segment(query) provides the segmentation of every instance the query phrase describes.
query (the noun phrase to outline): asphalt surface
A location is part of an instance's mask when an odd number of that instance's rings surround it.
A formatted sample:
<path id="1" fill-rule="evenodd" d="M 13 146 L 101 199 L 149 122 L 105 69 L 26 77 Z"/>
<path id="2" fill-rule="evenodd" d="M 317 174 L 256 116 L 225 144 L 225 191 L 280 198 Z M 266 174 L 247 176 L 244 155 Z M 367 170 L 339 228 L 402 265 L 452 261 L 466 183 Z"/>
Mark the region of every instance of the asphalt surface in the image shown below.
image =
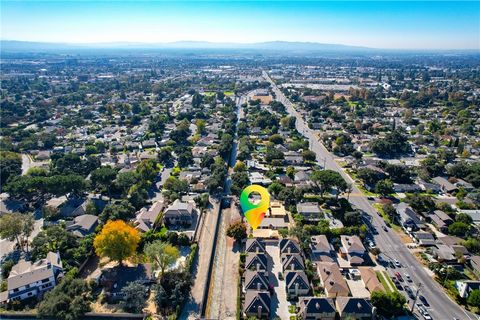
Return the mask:
<path id="1" fill-rule="evenodd" d="M 480 318 L 472 313 L 466 311 L 447 296 L 441 286 L 433 279 L 429 275 L 421 264 L 412 254 L 395 233 L 394 231 L 388 228 L 388 232 L 383 230 L 385 223 L 381 217 L 377 213 L 371 202 L 362 193 L 356 186 L 352 179 L 336 162 L 333 156 L 318 139 L 314 130 L 309 129 L 308 126 L 300 114 L 295 110 L 293 105 L 290 100 L 286 98 L 266 72 L 264 72 L 265 79 L 271 83 L 277 99 L 285 105 L 289 114 L 297 119 L 296 124 L 297 130 L 310 140 L 310 149 L 315 152 L 318 160 L 321 164 L 325 164 L 325 168 L 337 171 L 343 176 L 346 181 L 352 185 L 352 193 L 360 195 L 354 197 L 350 197 L 349 201 L 352 205 L 365 212 L 372 217 L 372 224 L 376 229 L 378 234 L 374 236 L 374 240 L 384 256 L 393 259 L 397 259 L 402 264 L 402 268 L 397 268 L 389 271 L 390 275 L 398 271 L 403 275 L 407 272 L 411 277 L 416 288 L 421 284 L 422 288 L 420 294 L 424 296 L 430 305 L 428 310 L 433 319 L 449 320 L 456 319 L 480 319 Z"/>

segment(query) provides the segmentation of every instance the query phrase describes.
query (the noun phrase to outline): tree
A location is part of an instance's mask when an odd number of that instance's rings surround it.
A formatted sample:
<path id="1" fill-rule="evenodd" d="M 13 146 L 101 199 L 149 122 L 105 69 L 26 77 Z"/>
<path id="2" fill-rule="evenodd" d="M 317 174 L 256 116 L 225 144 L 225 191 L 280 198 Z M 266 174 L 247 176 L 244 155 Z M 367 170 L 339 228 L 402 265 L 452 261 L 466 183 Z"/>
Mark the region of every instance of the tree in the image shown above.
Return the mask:
<path id="1" fill-rule="evenodd" d="M 205 131 L 206 125 L 205 120 L 201 119 L 197 119 L 195 125 L 196 123 L 197 130 L 197 134 L 201 135 L 205 133 Z"/>
<path id="2" fill-rule="evenodd" d="M 158 155 L 158 161 L 163 164 L 166 165 L 168 165 L 172 163 L 173 161 L 173 155 L 172 157 L 173 148 L 168 146 L 166 147 L 162 147 L 159 152 Z"/>
<path id="3" fill-rule="evenodd" d="M 93 186 L 100 186 L 107 190 L 110 199 L 111 197 L 111 186 L 117 175 L 117 171 L 113 168 L 109 166 L 103 166 L 99 168 L 92 171 L 91 175 L 91 179 Z"/>
<path id="4" fill-rule="evenodd" d="M 66 277 L 52 290 L 46 293 L 43 299 L 38 306 L 38 314 L 40 318 L 53 317 L 57 319 L 72 320 L 81 319 L 85 313 L 90 311 L 90 301 L 91 303 L 90 289 L 87 283 L 82 279 Z"/>
<path id="5" fill-rule="evenodd" d="M 315 152 L 314 152 L 310 150 L 305 150 L 303 151 L 302 152 L 302 156 L 305 162 L 306 161 L 314 161 L 316 160 L 316 156 Z"/>
<path id="6" fill-rule="evenodd" d="M 244 171 L 239 171 L 241 172 L 234 172 L 232 175 L 232 184 L 231 188 L 232 194 L 236 195 L 240 195 L 240 194 L 244 188 L 250 184 L 248 173 Z"/>
<path id="7" fill-rule="evenodd" d="M 191 276 L 187 271 L 168 271 L 161 277 L 160 282 L 155 288 L 156 292 L 155 301 L 157 308 L 161 310 L 161 313 L 165 315 L 171 312 L 177 312 L 187 300 L 193 283 Z"/>
<path id="8" fill-rule="evenodd" d="M 103 222 L 110 220 L 122 220 L 127 221 L 134 217 L 136 210 L 129 201 L 125 200 L 120 201 L 122 202 L 116 203 L 111 203 L 105 206 L 101 214 L 99 215 L 99 219 Z"/>
<path id="9" fill-rule="evenodd" d="M 467 224 L 463 222 L 457 222 L 459 221 L 452 223 L 448 228 L 448 232 L 449 234 L 461 237 L 463 237 L 469 232 L 470 228 L 471 227 Z"/>
<path id="10" fill-rule="evenodd" d="M 247 235 L 246 225 L 241 222 L 237 222 L 232 224 L 228 227 L 226 232 L 227 236 L 234 238 L 237 242 L 241 242 L 244 239 L 246 239 Z"/>
<path id="11" fill-rule="evenodd" d="M 282 144 L 283 142 L 283 137 L 279 134 L 274 134 L 269 137 L 269 141 L 275 144 Z"/>
<path id="12" fill-rule="evenodd" d="M 122 308 L 127 312 L 137 313 L 141 312 L 146 301 L 146 287 L 142 283 L 137 281 L 129 282 L 121 291 L 122 295 L 123 295 L 123 299 L 121 303 Z"/>
<path id="13" fill-rule="evenodd" d="M 365 185 L 372 186 L 372 187 L 385 176 L 381 173 L 377 171 L 367 168 L 361 168 L 357 170 L 357 177 L 363 181 Z"/>
<path id="14" fill-rule="evenodd" d="M 177 260 L 179 256 L 179 250 L 175 247 L 168 243 L 160 241 L 161 240 L 157 240 L 145 246 L 145 253 L 150 260 L 156 267 L 160 268 L 160 275 L 164 274 L 165 270 Z"/>
<path id="15" fill-rule="evenodd" d="M 387 293 L 382 291 L 373 291 L 371 294 L 371 301 L 374 306 L 378 309 L 378 314 L 388 317 L 397 316 L 403 314 L 403 308 L 406 302 L 406 298 L 401 294 L 397 291 Z"/>
<path id="16" fill-rule="evenodd" d="M 7 151 L 0 151 L 0 181 L 2 181 L 2 185 L 11 177 L 20 175 L 22 172 L 22 160 L 20 155 L 16 153 Z"/>
<path id="17" fill-rule="evenodd" d="M 121 220 L 114 221 L 108 221 L 104 226 L 99 234 L 94 238 L 94 246 L 96 254 L 101 257 L 108 257 L 109 259 L 117 261 L 122 265 L 122 261 L 134 255 L 140 241 L 140 237 L 138 231 Z"/>
<path id="18" fill-rule="evenodd" d="M 126 172 L 122 172 L 118 173 L 116 180 L 116 185 L 121 189 L 124 196 L 128 193 L 129 189 L 139 181 L 139 177 L 137 173 L 134 171 L 128 171 Z"/>
<path id="19" fill-rule="evenodd" d="M 375 192 L 385 197 L 393 193 L 394 192 L 394 188 L 393 183 L 391 180 L 387 179 L 383 180 L 381 180 L 376 183 L 375 188 Z"/>
<path id="20" fill-rule="evenodd" d="M 477 290 L 472 290 L 469 294 L 467 301 L 468 305 L 478 308 L 480 308 L 480 290 L 476 289 Z"/>
<path id="21" fill-rule="evenodd" d="M 473 223 L 473 220 L 471 216 L 465 213 L 461 212 L 456 215 L 455 220 L 459 222 L 462 222 L 469 225 Z"/>
<path id="22" fill-rule="evenodd" d="M 234 171 L 236 172 L 245 171 L 247 170 L 247 168 L 244 162 L 239 160 L 238 160 L 235 165 L 234 167 Z"/>
<path id="23" fill-rule="evenodd" d="M 331 170 L 323 170 L 319 171 L 314 171 L 311 175 L 312 180 L 317 186 L 320 190 L 321 197 L 328 191 L 335 186 L 339 191 L 343 191 L 347 189 L 347 184 L 343 178 L 338 172 Z M 338 197 L 338 191 L 337 194 Z"/>
<path id="24" fill-rule="evenodd" d="M 372 151 L 378 155 L 382 157 L 392 157 L 396 155 L 402 154 L 406 154 L 411 151 L 410 145 L 406 136 L 402 133 L 398 131 L 392 131 L 383 138 L 379 138 L 372 141 L 371 146 Z"/>
<path id="25" fill-rule="evenodd" d="M 34 227 L 34 221 L 33 216 L 29 214 L 13 213 L 6 213 L 0 217 L 0 237 L 11 241 L 15 240 L 23 252 L 28 252 L 28 238 L 32 232 Z M 25 242 L 27 244 L 26 251 L 24 246 Z"/>

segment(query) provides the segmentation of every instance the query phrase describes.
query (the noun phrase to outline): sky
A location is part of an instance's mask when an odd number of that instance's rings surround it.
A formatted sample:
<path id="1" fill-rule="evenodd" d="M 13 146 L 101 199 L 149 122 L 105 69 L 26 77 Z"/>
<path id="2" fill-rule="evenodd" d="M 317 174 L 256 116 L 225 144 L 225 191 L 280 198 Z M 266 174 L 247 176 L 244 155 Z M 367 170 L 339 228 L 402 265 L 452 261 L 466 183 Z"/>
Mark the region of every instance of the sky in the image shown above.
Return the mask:
<path id="1" fill-rule="evenodd" d="M 442 1 L 438 2 L 394 1 L 374 1 L 370 2 L 356 1 L 310 1 L 306 2 L 292 1 L 271 2 L 267 1 L 223 1 L 217 2 L 197 1 L 193 2 L 181 1 L 112 1 L 108 2 L 90 1 L 8 1 L 0 0 L 0 39 L 5 40 L 82 43 L 125 42 L 148 42 L 198 41 L 247 43 L 269 41 L 303 41 L 363 46 L 376 48 L 397 49 L 480 49 L 480 1 Z"/>

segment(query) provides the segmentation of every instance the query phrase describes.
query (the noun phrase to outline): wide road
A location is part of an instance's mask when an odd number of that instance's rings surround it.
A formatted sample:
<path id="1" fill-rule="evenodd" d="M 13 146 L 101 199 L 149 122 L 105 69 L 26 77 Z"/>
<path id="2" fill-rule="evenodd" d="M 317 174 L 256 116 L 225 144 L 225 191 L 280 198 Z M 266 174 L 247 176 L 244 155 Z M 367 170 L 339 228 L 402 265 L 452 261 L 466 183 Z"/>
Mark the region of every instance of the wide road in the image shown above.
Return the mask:
<path id="1" fill-rule="evenodd" d="M 325 164 L 325 168 L 339 172 L 347 182 L 352 185 L 352 192 L 358 196 L 350 197 L 350 202 L 359 209 L 369 214 L 372 218 L 372 225 L 377 229 L 378 233 L 375 237 L 377 245 L 383 254 L 391 259 L 396 259 L 400 261 L 402 265 L 401 271 L 397 269 L 401 274 L 408 273 L 411 277 L 415 286 L 422 285 L 421 293 L 430 304 L 429 312 L 433 319 L 449 320 L 456 319 L 480 319 L 475 315 L 466 311 L 447 296 L 444 292 L 442 287 L 433 279 L 429 275 L 421 264 L 410 252 L 393 230 L 384 231 L 382 227 L 386 224 L 377 213 L 371 202 L 362 193 L 356 186 L 352 178 L 338 165 L 333 156 L 318 139 L 315 130 L 311 130 L 305 122 L 300 113 L 296 111 L 292 102 L 286 98 L 266 72 L 263 73 L 264 78 L 271 83 L 272 87 L 277 99 L 285 105 L 288 113 L 296 118 L 296 124 L 297 130 L 310 140 L 310 149 L 315 152 L 318 160 L 321 164 Z"/>

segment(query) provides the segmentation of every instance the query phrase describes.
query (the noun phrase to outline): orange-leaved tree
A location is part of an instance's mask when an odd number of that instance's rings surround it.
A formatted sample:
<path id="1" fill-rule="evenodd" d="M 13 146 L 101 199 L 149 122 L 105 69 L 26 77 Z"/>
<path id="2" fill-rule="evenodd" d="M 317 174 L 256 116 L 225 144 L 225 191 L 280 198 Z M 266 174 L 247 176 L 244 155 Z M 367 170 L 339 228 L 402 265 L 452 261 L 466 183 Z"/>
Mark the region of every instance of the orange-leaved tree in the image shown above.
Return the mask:
<path id="1" fill-rule="evenodd" d="M 94 238 L 94 246 L 96 254 L 101 257 L 107 257 L 122 264 L 122 261 L 134 255 L 140 241 L 140 237 L 138 231 L 120 219 L 114 221 L 108 221 L 104 226 L 99 234 Z"/>

